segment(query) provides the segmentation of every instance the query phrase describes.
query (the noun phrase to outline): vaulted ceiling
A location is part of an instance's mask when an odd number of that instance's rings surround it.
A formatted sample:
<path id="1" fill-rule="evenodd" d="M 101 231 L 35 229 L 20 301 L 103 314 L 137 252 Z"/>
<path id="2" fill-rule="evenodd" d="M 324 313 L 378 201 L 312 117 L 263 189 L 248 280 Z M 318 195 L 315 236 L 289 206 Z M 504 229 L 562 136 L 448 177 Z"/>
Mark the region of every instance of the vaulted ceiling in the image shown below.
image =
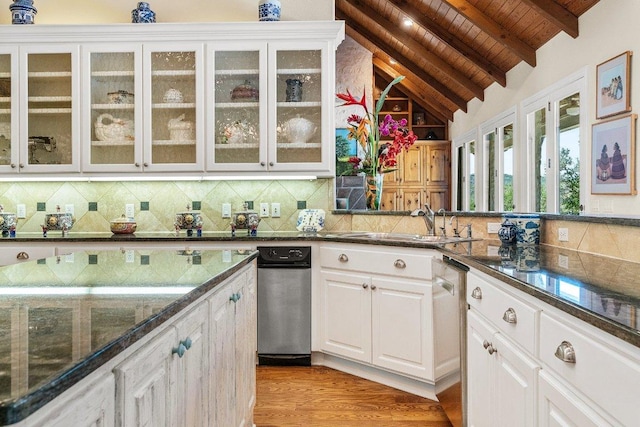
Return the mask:
<path id="1" fill-rule="evenodd" d="M 600 0 L 336 0 L 336 19 L 346 21 L 346 34 L 372 52 L 374 69 L 377 74 L 389 81 L 399 75 L 406 75 L 399 88 L 444 122 L 451 120 L 457 110 L 467 111 L 467 103 L 474 98 L 484 100 L 484 90 L 494 82 L 506 87 L 506 73 L 522 61 L 536 67 L 536 50 L 562 31 L 575 38 L 579 36 L 578 18 Z M 411 19 L 412 25 L 404 25 L 405 19 Z"/>

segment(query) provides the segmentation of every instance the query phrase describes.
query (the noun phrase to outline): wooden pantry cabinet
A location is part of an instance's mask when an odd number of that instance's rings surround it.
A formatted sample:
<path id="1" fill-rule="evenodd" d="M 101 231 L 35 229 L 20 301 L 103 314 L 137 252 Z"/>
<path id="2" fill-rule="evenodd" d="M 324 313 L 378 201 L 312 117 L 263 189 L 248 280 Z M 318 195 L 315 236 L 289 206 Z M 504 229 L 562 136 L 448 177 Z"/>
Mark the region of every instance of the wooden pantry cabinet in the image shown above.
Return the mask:
<path id="1" fill-rule="evenodd" d="M 335 21 L 314 22 L 236 23 L 121 25 L 0 27 L 0 149 L 0 174 L 65 172 L 70 174 L 157 173 L 227 174 L 231 171 L 247 174 L 279 173 L 330 176 L 335 175 L 334 136 L 335 49 L 344 37 L 344 23 Z"/>

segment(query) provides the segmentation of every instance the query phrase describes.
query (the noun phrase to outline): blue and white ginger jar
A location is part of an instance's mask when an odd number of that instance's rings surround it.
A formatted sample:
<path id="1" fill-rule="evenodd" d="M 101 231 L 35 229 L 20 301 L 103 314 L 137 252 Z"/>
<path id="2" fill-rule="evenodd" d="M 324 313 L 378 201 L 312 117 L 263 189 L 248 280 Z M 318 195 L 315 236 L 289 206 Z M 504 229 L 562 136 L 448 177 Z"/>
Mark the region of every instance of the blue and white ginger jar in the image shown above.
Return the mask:
<path id="1" fill-rule="evenodd" d="M 259 21 L 279 21 L 281 13 L 281 5 L 280 0 L 260 0 L 258 7 L 258 11 Z"/>
<path id="2" fill-rule="evenodd" d="M 37 13 L 37 9 L 33 5 L 33 0 L 13 0 L 13 3 L 9 7 L 12 17 L 12 24 L 34 24 L 35 14 Z"/>
<path id="3" fill-rule="evenodd" d="M 156 18 L 155 13 L 150 8 L 148 2 L 138 2 L 136 9 L 132 10 L 131 15 L 132 19 L 132 23 L 156 23 Z"/>

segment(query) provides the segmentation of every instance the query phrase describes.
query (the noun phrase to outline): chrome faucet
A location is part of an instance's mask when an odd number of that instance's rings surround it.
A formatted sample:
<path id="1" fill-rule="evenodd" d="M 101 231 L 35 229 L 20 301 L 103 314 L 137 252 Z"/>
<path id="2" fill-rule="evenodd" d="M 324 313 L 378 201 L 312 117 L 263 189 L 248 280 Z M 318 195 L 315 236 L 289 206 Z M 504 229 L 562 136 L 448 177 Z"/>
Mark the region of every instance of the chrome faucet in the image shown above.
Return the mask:
<path id="1" fill-rule="evenodd" d="M 444 208 L 440 208 L 437 213 L 440 214 L 442 214 L 443 220 L 443 224 L 440 228 L 442 236 L 445 237 L 446 237 L 446 214 Z"/>
<path id="2" fill-rule="evenodd" d="M 415 217 L 419 216 L 423 216 L 427 229 L 427 233 L 432 236 L 435 235 L 434 226 L 435 214 L 428 204 L 424 204 L 424 209 L 420 208 L 415 210 L 411 212 L 411 216 Z"/>
<path id="3" fill-rule="evenodd" d="M 455 218 L 455 227 L 452 227 L 454 235 L 454 237 L 460 237 L 459 228 L 459 224 L 458 217 L 454 215 L 453 214 L 450 218 L 449 224 L 452 226 L 453 226 L 453 222 Z"/>

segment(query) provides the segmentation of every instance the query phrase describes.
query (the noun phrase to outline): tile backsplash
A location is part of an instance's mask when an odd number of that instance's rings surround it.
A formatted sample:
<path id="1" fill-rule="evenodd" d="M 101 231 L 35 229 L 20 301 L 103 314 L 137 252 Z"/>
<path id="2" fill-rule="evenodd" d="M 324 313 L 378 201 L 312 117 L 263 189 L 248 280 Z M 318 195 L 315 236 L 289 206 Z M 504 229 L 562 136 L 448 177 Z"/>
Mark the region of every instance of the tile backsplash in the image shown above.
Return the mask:
<path id="1" fill-rule="evenodd" d="M 144 181 L 114 182 L 0 182 L 0 203 L 6 212 L 16 212 L 17 204 L 24 204 L 26 208 L 26 218 L 18 220 L 17 232 L 40 232 L 46 213 L 56 212 L 57 205 L 63 213 L 68 205 L 73 205 L 75 220 L 72 232 L 109 232 L 109 221 L 124 214 L 126 204 L 133 204 L 139 232 L 152 232 L 173 231 L 174 215 L 195 204 L 203 215 L 205 231 L 221 231 L 229 229 L 230 219 L 221 217 L 222 203 L 231 203 L 232 212 L 241 210 L 245 201 L 252 200 L 257 207 L 261 203 L 280 203 L 280 218 L 262 218 L 259 229 L 265 231 L 286 231 L 295 230 L 300 202 L 305 202 L 307 207 L 323 209 L 327 212 L 327 228 L 336 225 L 340 228 L 341 217 L 332 218 L 330 212 L 333 206 L 333 179 L 319 179 L 318 180 L 254 181 L 176 181 L 148 182 Z"/>

